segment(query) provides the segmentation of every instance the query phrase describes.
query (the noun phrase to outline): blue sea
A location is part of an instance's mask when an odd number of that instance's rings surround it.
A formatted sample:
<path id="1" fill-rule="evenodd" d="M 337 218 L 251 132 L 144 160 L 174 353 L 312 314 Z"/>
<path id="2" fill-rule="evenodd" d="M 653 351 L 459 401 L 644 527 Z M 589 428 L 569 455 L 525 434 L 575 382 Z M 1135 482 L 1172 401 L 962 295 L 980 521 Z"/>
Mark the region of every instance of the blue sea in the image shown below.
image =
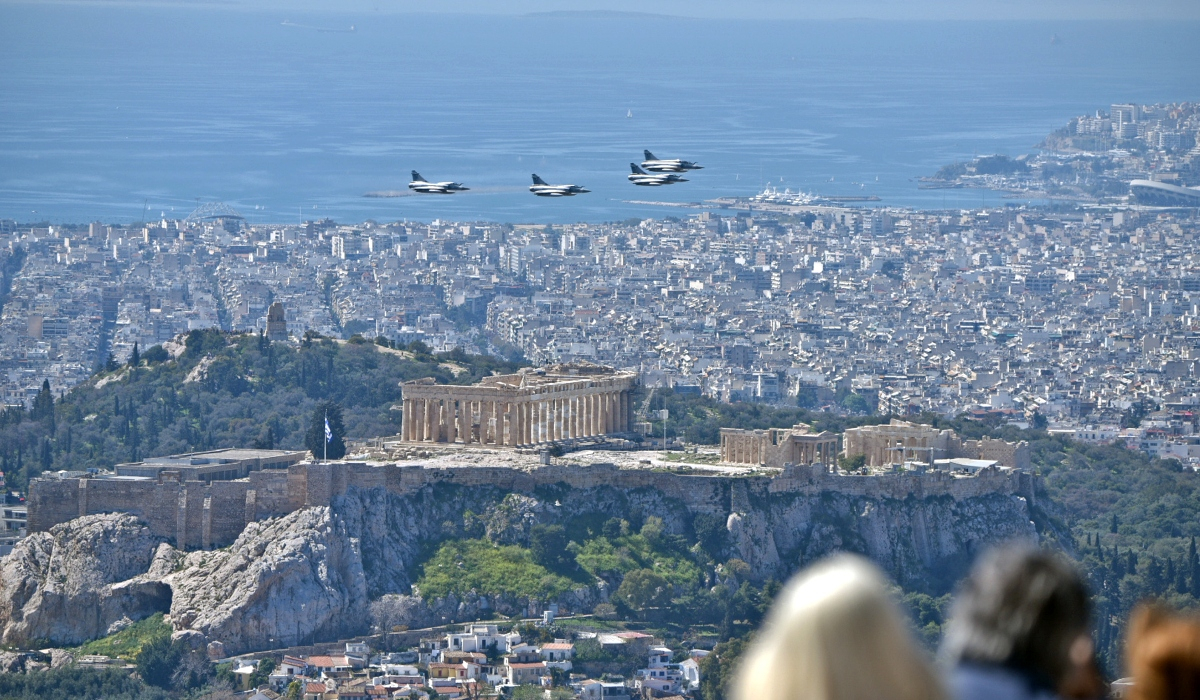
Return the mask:
<path id="1" fill-rule="evenodd" d="M 629 200 L 689 202 L 758 192 L 766 185 L 827 195 L 876 195 L 882 205 L 940 208 L 1000 204 L 996 192 L 918 190 L 917 178 L 977 154 L 1030 152 L 1047 132 L 1114 102 L 1200 101 L 1200 23 L 1033 22 L 745 21 L 570 13 L 522 16 L 252 12 L 228 8 L 3 4 L 0 8 L 0 218 L 60 222 L 128 222 L 161 215 L 183 217 L 201 202 L 226 201 L 255 223 L 330 217 L 345 222 L 443 219 L 530 222 L 604 221 L 682 213 Z M 686 183 L 665 188 L 635 188 L 624 177 L 646 147 L 662 157 L 686 157 L 706 166 Z M 363 197 L 368 192 L 404 190 L 413 168 L 432 180 L 459 180 L 473 189 L 456 196 Z M 534 171 L 549 181 L 585 185 L 593 193 L 557 201 L 533 197 L 526 188 Z"/>

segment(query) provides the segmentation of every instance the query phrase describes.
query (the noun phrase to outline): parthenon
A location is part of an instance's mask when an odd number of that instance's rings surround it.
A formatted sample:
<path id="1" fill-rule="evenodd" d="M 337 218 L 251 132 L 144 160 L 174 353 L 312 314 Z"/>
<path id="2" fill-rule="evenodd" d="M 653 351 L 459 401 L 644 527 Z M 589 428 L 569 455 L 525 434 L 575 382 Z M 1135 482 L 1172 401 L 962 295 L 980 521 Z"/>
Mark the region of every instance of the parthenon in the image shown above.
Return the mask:
<path id="1" fill-rule="evenodd" d="M 581 362 L 536 369 L 524 369 L 515 374 L 487 377 L 474 386 L 438 385 L 428 378 L 402 383 L 403 405 L 402 439 L 407 442 L 461 444 L 521 447 L 626 432 L 630 426 L 630 391 L 636 380 L 636 373 Z"/>

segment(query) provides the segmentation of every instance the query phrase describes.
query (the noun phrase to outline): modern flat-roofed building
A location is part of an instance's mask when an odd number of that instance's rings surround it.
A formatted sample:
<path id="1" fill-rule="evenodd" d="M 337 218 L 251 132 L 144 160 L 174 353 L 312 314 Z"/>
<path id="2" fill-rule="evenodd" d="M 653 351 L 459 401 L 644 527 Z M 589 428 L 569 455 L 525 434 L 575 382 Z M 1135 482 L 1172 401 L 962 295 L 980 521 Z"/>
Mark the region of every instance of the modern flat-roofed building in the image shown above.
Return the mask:
<path id="1" fill-rule="evenodd" d="M 1175 185 L 1163 182 L 1147 180 L 1132 180 L 1130 184 L 1130 194 L 1137 203 L 1152 206 L 1175 207 L 1200 207 L 1200 189 Z"/>
<path id="2" fill-rule="evenodd" d="M 116 477 L 140 477 L 156 479 L 168 474 L 180 481 L 221 481 L 245 478 L 250 472 L 266 469 L 285 469 L 307 457 L 307 452 L 257 449 L 221 449 L 217 450 L 149 458 L 141 462 L 119 464 L 115 466 Z"/>

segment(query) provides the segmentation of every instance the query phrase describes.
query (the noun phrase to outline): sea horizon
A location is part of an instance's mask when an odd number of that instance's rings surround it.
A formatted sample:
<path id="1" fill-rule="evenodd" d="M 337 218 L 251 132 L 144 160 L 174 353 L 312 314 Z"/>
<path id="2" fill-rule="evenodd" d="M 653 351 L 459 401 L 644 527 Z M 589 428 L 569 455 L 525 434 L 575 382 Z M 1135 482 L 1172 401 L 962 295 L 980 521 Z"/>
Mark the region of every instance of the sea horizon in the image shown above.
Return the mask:
<path id="1" fill-rule="evenodd" d="M 1033 153 L 1043 137 L 1076 116 L 1125 102 L 1149 103 L 1199 100 L 1197 22 L 914 20 L 722 20 L 590 11 L 514 15 L 368 14 L 196 7 L 9 5 L 0 8 L 0 93 L 0 217 L 24 221 L 124 223 L 162 216 L 181 219 L 200 203 L 222 201 L 236 208 L 253 224 L 328 217 L 345 221 L 451 220 L 526 223 L 596 222 L 677 215 L 690 210 L 634 204 L 631 199 L 681 203 L 755 194 L 767 186 L 828 196 L 879 196 L 868 205 L 931 209 L 992 206 L 1026 202 L 983 190 L 920 190 L 918 180 L 944 165 L 980 155 Z M 686 175 L 690 182 L 659 188 L 635 188 L 624 178 L 646 148 L 660 157 L 696 160 L 706 168 Z M 463 181 L 472 191 L 451 196 L 408 196 L 410 169 L 432 180 Z M 551 182 L 584 185 L 591 194 L 547 201 L 526 190 L 534 172 Z M 364 196 L 390 190 L 406 193 L 393 199 Z"/>

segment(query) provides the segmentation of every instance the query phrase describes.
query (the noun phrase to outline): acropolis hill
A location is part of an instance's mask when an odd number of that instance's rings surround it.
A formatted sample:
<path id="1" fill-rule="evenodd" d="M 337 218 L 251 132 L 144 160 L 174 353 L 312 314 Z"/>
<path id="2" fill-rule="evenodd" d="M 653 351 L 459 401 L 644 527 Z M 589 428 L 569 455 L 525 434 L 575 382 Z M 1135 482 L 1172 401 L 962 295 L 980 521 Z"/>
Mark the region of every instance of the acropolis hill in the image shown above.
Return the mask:
<path id="1" fill-rule="evenodd" d="M 386 595 L 403 597 L 404 624 L 418 627 L 553 602 L 563 611 L 590 612 L 615 586 L 599 578 L 546 601 L 515 599 L 487 591 L 427 600 L 414 587 L 429 552 L 448 540 L 477 538 L 528 547 L 534 526 L 660 519 L 663 533 L 704 544 L 713 562 L 741 560 L 750 580 L 783 579 L 807 562 L 838 550 L 858 551 L 880 563 L 902 585 L 937 593 L 947 591 L 981 547 L 1011 538 L 1036 539 L 1050 521 L 1038 507 L 1039 478 L 1027 471 L 1028 446 L 995 440 L 965 441 L 945 430 L 899 421 L 837 433 L 815 432 L 807 426 L 723 432 L 721 452 L 661 452 L 627 449 L 637 442 L 628 392 L 634 376 L 580 363 L 487 378 L 476 387 L 405 382 L 403 432 L 393 440 L 375 441 L 364 457 L 330 462 L 314 461 L 304 452 L 250 449 L 213 450 L 116 465 L 114 472 L 49 474 L 30 483 L 29 536 L 17 545 L 0 570 L 0 642 L 18 645 L 44 639 L 71 645 L 103 635 L 114 622 L 169 611 L 176 635 L 236 652 L 364 633 L 370 602 Z M 848 472 L 837 467 L 839 442 L 844 457 L 862 456 L 862 466 Z"/>
<path id="2" fill-rule="evenodd" d="M 853 476 L 834 471 L 839 435 L 826 432 L 814 435 L 804 424 L 785 430 L 722 430 L 721 465 L 694 465 L 687 474 L 658 471 L 646 452 L 577 451 L 565 465 L 535 465 L 513 457 L 532 448 L 555 449 L 573 449 L 628 434 L 632 409 L 629 395 L 636 375 L 587 363 L 575 363 L 486 378 L 476 386 L 437 385 L 425 379 L 404 383 L 402 432 L 396 444 L 411 458 L 413 447 L 447 452 L 431 464 L 428 459 L 384 462 L 305 462 L 303 453 L 266 450 L 225 450 L 118 465 L 114 474 L 71 475 L 33 480 L 29 497 L 29 531 L 38 532 L 80 516 L 120 511 L 141 517 L 156 535 L 183 549 L 211 549 L 232 543 L 248 524 L 313 506 L 328 506 L 348 491 L 378 489 L 406 498 L 428 486 L 452 484 L 470 488 L 490 487 L 509 492 L 530 492 L 560 484 L 570 488 L 651 489 L 697 513 L 729 515 L 732 491 L 814 495 L 825 491 L 882 500 L 941 495 L 962 499 L 997 493 L 1033 497 L 1035 489 L 1028 467 L 1028 446 L 999 440 L 963 441 L 951 432 L 899 421 L 847 430 L 844 454 L 862 455 L 868 470 Z M 748 476 L 745 468 L 777 468 L 768 474 Z"/>
<path id="3" fill-rule="evenodd" d="M 1050 521 L 1038 508 L 1038 478 L 1019 470 L 989 466 L 974 473 L 902 471 L 867 475 L 836 474 L 824 465 L 793 465 L 780 470 L 719 465 L 669 468 L 650 453 L 628 453 L 636 467 L 597 461 L 598 453 L 569 455 L 570 464 L 479 467 L 487 451 L 465 448 L 458 453 L 431 457 L 426 464 L 297 461 L 281 469 L 260 469 L 228 481 L 112 478 L 41 479 L 35 482 L 30 503 L 32 534 L 18 545 L 0 573 L 0 640 L 19 645 L 38 638 L 71 645 L 102 634 L 115 621 L 169 610 L 176 633 L 221 643 L 231 653 L 363 633 L 369 602 L 389 593 L 409 597 L 407 625 L 418 627 L 499 611 L 524 611 L 532 602 L 485 595 L 442 601 L 417 597 L 411 589 L 429 549 L 448 539 L 485 536 L 494 541 L 528 546 L 532 526 L 624 519 L 637 525 L 652 515 L 662 520 L 664 532 L 694 540 L 701 532 L 718 533 L 714 557 L 746 561 L 751 580 L 782 579 L 807 562 L 841 549 L 860 552 L 880 563 L 902 585 L 935 592 L 946 592 L 983 546 L 1011 538 L 1038 539 L 1040 524 Z M 555 600 L 562 612 L 588 612 L 612 590 L 600 580 Z M 303 605 L 315 612 L 301 619 L 286 612 Z"/>

